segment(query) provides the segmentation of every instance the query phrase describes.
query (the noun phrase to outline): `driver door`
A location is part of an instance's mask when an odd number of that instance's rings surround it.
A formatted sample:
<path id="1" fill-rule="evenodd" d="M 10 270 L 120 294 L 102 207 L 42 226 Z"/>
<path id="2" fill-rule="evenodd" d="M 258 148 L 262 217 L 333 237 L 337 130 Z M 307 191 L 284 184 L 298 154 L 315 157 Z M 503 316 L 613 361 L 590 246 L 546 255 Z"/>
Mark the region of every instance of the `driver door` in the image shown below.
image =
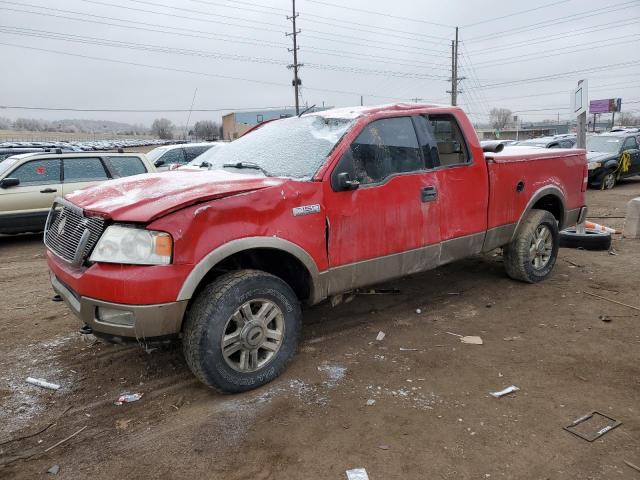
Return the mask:
<path id="1" fill-rule="evenodd" d="M 366 125 L 342 156 L 331 175 L 331 182 L 325 182 L 325 203 L 328 225 L 329 295 L 437 266 L 439 259 L 440 225 L 437 177 L 427 169 L 412 117 L 394 117 L 374 121 Z M 345 189 L 340 185 L 339 174 L 345 174 L 359 185 L 354 189 Z"/>

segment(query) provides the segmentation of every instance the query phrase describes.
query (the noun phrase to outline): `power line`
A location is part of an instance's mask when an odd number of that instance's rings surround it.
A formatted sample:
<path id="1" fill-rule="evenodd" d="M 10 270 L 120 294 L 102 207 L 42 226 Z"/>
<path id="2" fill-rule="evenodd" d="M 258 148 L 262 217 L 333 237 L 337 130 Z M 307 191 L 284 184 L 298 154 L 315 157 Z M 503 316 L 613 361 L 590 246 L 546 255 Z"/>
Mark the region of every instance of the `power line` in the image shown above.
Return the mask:
<path id="1" fill-rule="evenodd" d="M 464 29 L 476 26 L 482 24 L 500 20 L 514 16 L 520 15 L 534 11 L 569 2 L 571 0 L 561 0 L 530 9 L 512 13 L 497 17 L 492 17 L 492 18 L 469 24 L 463 26 Z"/>
<path id="2" fill-rule="evenodd" d="M 286 62 L 275 59 L 226 54 L 201 50 L 179 49 L 165 46 L 124 42 L 95 37 L 73 35 L 41 30 L 25 29 L 14 27 L 8 27 L 0 25 L 0 32 L 22 36 L 31 36 L 41 38 L 47 38 L 77 43 L 96 45 L 135 50 L 149 51 L 159 53 L 166 53 L 187 56 L 195 56 L 211 58 L 220 60 L 225 59 L 245 62 L 287 66 Z M 317 69 L 331 71 L 341 71 L 367 75 L 378 75 L 404 78 L 427 79 L 444 79 L 446 76 L 387 70 L 371 69 L 349 66 L 315 63 L 306 63 L 307 67 Z"/>
<path id="3" fill-rule="evenodd" d="M 498 32 L 493 33 L 470 38 L 469 41 L 488 40 L 494 38 L 501 38 L 506 34 L 510 34 L 510 32 L 522 33 L 524 32 L 547 28 L 551 26 L 564 23 L 578 19 L 586 18 L 601 14 L 604 12 L 609 13 L 625 9 L 628 5 L 633 4 L 638 2 L 638 0 L 632 0 L 626 2 L 583 12 L 578 14 L 574 14 L 556 18 L 551 20 L 547 20 L 531 24 L 526 27 L 516 27 Z"/>
<path id="4" fill-rule="evenodd" d="M 306 0 L 307 2 L 312 3 L 339 8 L 352 11 L 374 15 L 382 16 L 388 18 L 392 18 L 409 21 L 425 24 L 447 28 L 454 28 L 454 26 L 450 25 L 423 20 L 407 17 L 399 16 L 387 13 L 364 9 L 356 8 L 338 4 L 323 1 L 319 0 Z M 443 40 L 447 38 L 442 37 Z"/>
<path id="5" fill-rule="evenodd" d="M 161 109 L 136 109 L 130 108 L 110 109 L 88 108 L 51 107 L 31 106 L 0 105 L 0 109 L 27 110 L 50 111 L 90 112 L 100 112 L 107 113 L 111 112 L 122 113 L 185 113 L 190 111 L 195 112 L 203 112 L 240 111 L 267 110 L 274 109 L 283 109 L 294 108 L 290 106 L 251 107 L 233 108 L 199 109 L 191 109 L 193 110 L 169 108 Z"/>

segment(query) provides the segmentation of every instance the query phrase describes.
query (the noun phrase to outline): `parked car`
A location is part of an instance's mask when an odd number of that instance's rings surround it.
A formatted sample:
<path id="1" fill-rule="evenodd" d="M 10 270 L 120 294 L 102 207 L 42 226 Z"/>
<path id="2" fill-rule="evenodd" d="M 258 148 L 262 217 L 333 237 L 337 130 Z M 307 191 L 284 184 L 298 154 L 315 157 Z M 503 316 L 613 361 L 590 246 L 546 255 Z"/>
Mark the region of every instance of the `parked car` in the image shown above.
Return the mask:
<path id="1" fill-rule="evenodd" d="M 0 148 L 0 162 L 12 156 L 27 153 L 45 152 L 47 150 L 43 148 L 28 148 Z"/>
<path id="2" fill-rule="evenodd" d="M 295 353 L 301 329 L 301 303 L 314 304 L 347 291 L 440 266 L 465 257 L 503 247 L 507 275 L 534 284 L 550 276 L 558 253 L 558 230 L 585 218 L 586 158 L 584 150 L 523 150 L 483 152 L 471 123 L 460 108 L 409 104 L 327 110 L 274 121 L 206 155 L 212 171 L 182 171 L 117 180 L 56 199 L 44 234 L 52 284 L 74 313 L 98 336 L 149 341 L 180 335 L 187 364 L 203 383 L 226 392 L 240 392 L 263 385 L 279 375 Z"/>
<path id="3" fill-rule="evenodd" d="M 185 165 L 217 144 L 216 142 L 208 142 L 206 143 L 197 143 L 169 145 L 158 147 L 147 153 L 147 157 L 151 160 L 159 171 L 174 169 L 179 166 Z"/>
<path id="4" fill-rule="evenodd" d="M 611 133 L 589 136 L 586 143 L 589 175 L 588 179 L 591 186 L 603 189 L 612 189 L 620 179 L 640 175 L 640 135 L 633 131 L 622 131 Z"/>
<path id="5" fill-rule="evenodd" d="M 10 157 L 0 164 L 0 233 L 9 234 L 43 231 L 49 210 L 56 196 L 66 195 L 80 189 L 113 179 L 155 171 L 155 167 L 147 160 L 144 154 L 130 153 L 125 154 L 113 153 L 90 154 L 86 153 L 66 153 L 62 154 L 40 153 L 28 153 Z"/>
<path id="6" fill-rule="evenodd" d="M 486 140 L 480 141 L 480 145 L 484 148 L 485 147 L 491 147 L 496 145 L 500 145 L 507 146 L 517 143 L 517 141 L 515 140 L 505 139 L 501 140 L 497 139 L 495 140 Z"/>
<path id="7" fill-rule="evenodd" d="M 533 147 L 542 148 L 574 148 L 577 142 L 575 135 L 557 135 L 559 136 L 542 137 L 525 140 L 516 142 L 513 146 Z"/>

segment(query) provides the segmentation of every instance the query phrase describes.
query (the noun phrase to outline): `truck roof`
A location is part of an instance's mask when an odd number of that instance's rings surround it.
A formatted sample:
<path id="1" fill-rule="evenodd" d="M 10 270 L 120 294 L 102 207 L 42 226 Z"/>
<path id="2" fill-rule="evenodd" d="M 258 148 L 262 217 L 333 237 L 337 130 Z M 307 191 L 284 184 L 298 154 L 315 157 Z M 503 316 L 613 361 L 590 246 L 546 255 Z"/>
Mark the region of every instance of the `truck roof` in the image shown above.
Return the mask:
<path id="1" fill-rule="evenodd" d="M 433 104 L 409 103 L 394 103 L 392 104 L 384 104 L 372 106 L 360 106 L 336 108 L 315 112 L 311 112 L 304 115 L 315 115 L 327 118 L 332 118 L 355 119 L 360 117 L 373 115 L 381 112 L 402 111 L 410 112 L 414 110 L 422 110 L 430 108 L 436 108 L 459 109 L 459 107 L 454 107 L 449 105 Z"/>

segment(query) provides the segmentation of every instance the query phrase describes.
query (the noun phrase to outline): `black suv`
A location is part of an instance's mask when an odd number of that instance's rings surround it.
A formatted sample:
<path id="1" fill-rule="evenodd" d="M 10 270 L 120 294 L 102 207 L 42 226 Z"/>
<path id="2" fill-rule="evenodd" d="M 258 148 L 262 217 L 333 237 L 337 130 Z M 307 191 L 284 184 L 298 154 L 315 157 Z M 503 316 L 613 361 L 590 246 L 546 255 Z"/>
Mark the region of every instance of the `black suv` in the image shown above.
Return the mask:
<path id="1" fill-rule="evenodd" d="M 612 189 L 620 179 L 633 176 L 640 175 L 640 132 L 636 129 L 628 129 L 630 130 L 612 132 L 588 137 L 586 142 L 589 173 L 588 177 L 589 185 L 603 189 Z"/>

